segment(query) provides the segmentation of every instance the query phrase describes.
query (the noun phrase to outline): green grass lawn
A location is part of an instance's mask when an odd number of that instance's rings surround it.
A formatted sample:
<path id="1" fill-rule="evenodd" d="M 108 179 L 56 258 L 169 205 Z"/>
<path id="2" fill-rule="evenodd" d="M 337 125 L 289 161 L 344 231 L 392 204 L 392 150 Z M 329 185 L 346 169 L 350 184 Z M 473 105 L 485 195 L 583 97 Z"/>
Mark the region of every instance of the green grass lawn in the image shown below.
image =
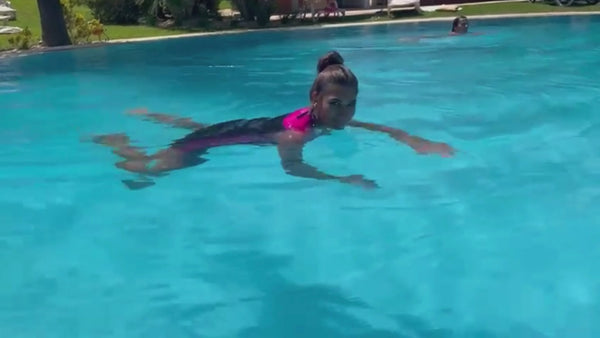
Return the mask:
<path id="1" fill-rule="evenodd" d="M 30 0 L 12 1 L 12 7 L 17 10 L 17 20 L 7 22 L 7 26 L 15 26 L 23 28 L 28 27 L 36 40 L 41 39 L 41 31 L 39 14 L 36 1 Z M 105 27 L 107 35 L 112 39 L 133 38 L 155 36 L 160 36 L 185 33 L 187 31 L 179 30 L 170 30 L 154 27 L 130 25 L 132 26 L 106 25 Z M 0 50 L 5 50 L 10 48 L 8 41 L 8 35 L 2 35 L 0 38 Z M 88 7 L 79 7 L 76 9 L 90 19 L 92 16 Z"/>
<path id="2" fill-rule="evenodd" d="M 180 30 L 172 30 L 155 27 L 138 25 L 104 25 L 107 36 L 111 39 L 138 38 L 143 37 L 160 36 L 185 33 L 188 31 Z M 82 13 L 87 19 L 92 19 L 93 17 L 89 8 L 82 6 L 75 11 Z"/>
<path id="3" fill-rule="evenodd" d="M 522 13 L 560 12 L 573 11 L 600 11 L 600 5 L 561 7 L 540 2 L 534 4 L 527 2 L 508 2 L 506 3 L 501 3 L 470 5 L 463 6 L 463 10 L 458 13 L 468 16 L 476 15 Z M 137 25 L 126 26 L 112 25 L 105 25 L 106 32 L 110 39 L 138 38 L 143 37 L 160 36 L 178 34 L 189 32 L 191 30 L 177 29 L 168 29 Z M 17 11 L 17 21 L 8 21 L 7 25 L 22 27 L 20 28 L 29 27 L 35 39 L 40 39 L 41 33 L 39 14 L 37 8 L 36 1 L 30 0 L 21 0 L 17 1 L 13 1 L 13 6 Z M 363 16 L 357 17 L 347 16 L 344 18 L 327 20 L 330 22 L 353 22 L 370 21 L 374 20 L 373 16 Z M 433 13 L 427 13 L 418 16 L 423 18 L 434 17 L 439 17 L 456 16 L 457 13 L 441 12 L 435 12 Z M 10 48 L 7 34 L 0 36 L 0 50 L 4 50 Z M 219 7 L 220 9 L 230 8 L 231 4 L 230 0 L 221 0 Z M 90 18 L 91 16 L 89 9 L 81 6 L 78 10 Z M 398 20 L 408 17 L 415 18 L 415 14 L 408 16 L 399 16 Z M 383 19 L 387 19 L 387 17 L 379 18 L 379 20 Z"/>
<path id="4" fill-rule="evenodd" d="M 508 2 L 506 3 L 496 3 L 480 5 L 468 5 L 462 6 L 462 10 L 458 13 L 465 16 L 476 15 L 507 14 L 520 13 L 534 13 L 557 12 L 583 12 L 600 11 L 600 5 L 593 5 L 562 7 L 541 2 L 534 3 L 524 2 Z M 455 16 L 457 13 L 441 12 L 435 12 L 433 13 L 428 13 L 428 17 L 445 16 Z"/>
<path id="5" fill-rule="evenodd" d="M 41 36 L 41 31 L 39 17 L 39 13 L 37 7 L 37 2 L 32 0 L 20 0 L 16 1 L 12 1 L 12 7 L 17 10 L 17 21 L 7 21 L 6 24 L 8 26 L 14 26 L 24 28 L 28 26 L 34 36 Z M 0 50 L 9 48 L 8 35 L 0 35 Z"/>
<path id="6" fill-rule="evenodd" d="M 232 8 L 230 0 L 221 0 L 219 3 L 219 9 L 221 10 L 226 9 L 230 9 Z"/>

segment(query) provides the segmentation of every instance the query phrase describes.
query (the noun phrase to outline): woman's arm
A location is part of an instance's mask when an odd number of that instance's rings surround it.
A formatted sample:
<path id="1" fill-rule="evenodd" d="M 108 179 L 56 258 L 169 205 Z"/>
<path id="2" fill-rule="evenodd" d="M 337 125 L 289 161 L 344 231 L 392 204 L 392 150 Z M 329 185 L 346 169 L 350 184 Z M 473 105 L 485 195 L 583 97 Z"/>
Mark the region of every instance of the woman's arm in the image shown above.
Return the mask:
<path id="1" fill-rule="evenodd" d="M 150 113 L 147 109 L 143 108 L 128 110 L 127 114 L 132 115 L 141 116 L 143 119 L 154 122 L 158 122 L 180 128 L 194 130 L 200 129 L 206 127 L 206 125 L 190 120 L 192 119 L 177 117 L 172 115 L 160 113 Z"/>
<path id="2" fill-rule="evenodd" d="M 374 181 L 366 179 L 361 175 L 339 176 L 332 175 L 321 171 L 315 167 L 304 162 L 303 157 L 304 137 L 302 134 L 293 132 L 284 132 L 278 139 L 278 150 L 282 167 L 286 173 L 293 176 L 323 180 L 336 180 L 344 183 L 348 183 L 362 186 L 366 188 L 378 187 Z"/>
<path id="3" fill-rule="evenodd" d="M 397 140 L 406 144 L 412 148 L 418 153 L 424 154 L 429 153 L 436 153 L 442 156 L 447 157 L 454 155 L 454 150 L 448 145 L 444 143 L 433 142 L 420 137 L 411 135 L 402 130 L 377 124 L 353 120 L 348 125 L 372 131 L 376 131 L 388 134 L 388 135 Z"/>

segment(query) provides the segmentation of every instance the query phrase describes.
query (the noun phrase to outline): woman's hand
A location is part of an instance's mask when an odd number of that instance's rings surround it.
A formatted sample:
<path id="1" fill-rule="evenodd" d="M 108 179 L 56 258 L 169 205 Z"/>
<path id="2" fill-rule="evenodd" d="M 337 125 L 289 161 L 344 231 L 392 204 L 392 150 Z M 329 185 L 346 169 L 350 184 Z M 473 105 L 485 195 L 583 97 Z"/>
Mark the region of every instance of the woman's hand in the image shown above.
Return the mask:
<path id="1" fill-rule="evenodd" d="M 380 188 L 374 180 L 367 179 L 362 175 L 349 175 L 351 176 L 342 177 L 339 179 L 341 182 L 359 186 L 365 188 L 365 189 L 369 189 Z"/>
<path id="2" fill-rule="evenodd" d="M 398 141 L 405 142 L 419 154 L 437 154 L 443 157 L 450 157 L 454 155 L 454 149 L 446 143 L 432 142 L 417 136 L 408 136 L 403 133 L 392 133 L 391 136 Z"/>
<path id="3" fill-rule="evenodd" d="M 432 142 L 419 137 L 410 135 L 406 132 L 398 129 L 378 124 L 353 120 L 348 123 L 348 125 L 361 128 L 368 130 L 380 132 L 390 135 L 393 138 L 401 142 L 406 144 L 412 148 L 418 153 L 421 154 L 436 153 L 444 157 L 449 157 L 454 154 L 454 150 L 448 145 L 444 143 Z"/>

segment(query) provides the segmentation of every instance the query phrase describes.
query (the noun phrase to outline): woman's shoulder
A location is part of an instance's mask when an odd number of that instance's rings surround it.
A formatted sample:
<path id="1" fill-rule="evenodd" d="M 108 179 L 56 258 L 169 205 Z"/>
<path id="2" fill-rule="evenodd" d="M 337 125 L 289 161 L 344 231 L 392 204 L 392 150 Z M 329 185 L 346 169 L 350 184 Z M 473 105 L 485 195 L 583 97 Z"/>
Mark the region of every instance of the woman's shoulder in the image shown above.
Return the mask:
<path id="1" fill-rule="evenodd" d="M 293 130 L 297 131 L 304 132 L 311 128 L 313 125 L 312 117 L 310 113 L 310 108 L 304 107 L 295 110 L 285 116 L 283 120 L 283 125 L 285 129 L 289 130 Z"/>

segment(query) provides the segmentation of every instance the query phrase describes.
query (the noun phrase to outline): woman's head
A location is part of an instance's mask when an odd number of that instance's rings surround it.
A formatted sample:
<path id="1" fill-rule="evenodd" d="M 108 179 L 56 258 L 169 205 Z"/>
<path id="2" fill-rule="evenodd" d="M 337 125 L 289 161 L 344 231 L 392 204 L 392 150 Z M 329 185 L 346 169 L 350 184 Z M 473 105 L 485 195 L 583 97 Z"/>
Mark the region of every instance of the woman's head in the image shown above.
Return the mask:
<path id="1" fill-rule="evenodd" d="M 452 27 L 452 31 L 453 33 L 462 34 L 467 33 L 469 24 L 468 19 L 464 16 L 458 16 L 460 17 L 456 17 L 453 21 Z"/>
<path id="2" fill-rule="evenodd" d="M 354 115 L 358 90 L 358 81 L 355 75 L 344 65 L 344 61 L 341 55 L 335 51 L 331 51 L 320 58 L 317 65 L 317 76 L 314 81 L 310 91 L 310 99 L 313 113 L 321 125 L 336 129 L 342 129 L 351 120 Z"/>

